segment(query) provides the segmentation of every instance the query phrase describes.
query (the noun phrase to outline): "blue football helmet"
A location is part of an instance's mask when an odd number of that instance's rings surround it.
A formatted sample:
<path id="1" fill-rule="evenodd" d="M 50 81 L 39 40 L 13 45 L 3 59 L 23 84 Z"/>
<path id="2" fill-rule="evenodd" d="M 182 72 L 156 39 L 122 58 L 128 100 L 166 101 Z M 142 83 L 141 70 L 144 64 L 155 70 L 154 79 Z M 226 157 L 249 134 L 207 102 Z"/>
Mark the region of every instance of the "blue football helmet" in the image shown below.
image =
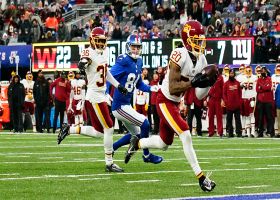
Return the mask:
<path id="1" fill-rule="evenodd" d="M 131 34 L 133 35 L 128 36 L 126 43 L 126 51 L 128 55 L 134 59 L 138 59 L 141 55 L 142 47 L 142 42 L 140 37 L 136 34 Z"/>

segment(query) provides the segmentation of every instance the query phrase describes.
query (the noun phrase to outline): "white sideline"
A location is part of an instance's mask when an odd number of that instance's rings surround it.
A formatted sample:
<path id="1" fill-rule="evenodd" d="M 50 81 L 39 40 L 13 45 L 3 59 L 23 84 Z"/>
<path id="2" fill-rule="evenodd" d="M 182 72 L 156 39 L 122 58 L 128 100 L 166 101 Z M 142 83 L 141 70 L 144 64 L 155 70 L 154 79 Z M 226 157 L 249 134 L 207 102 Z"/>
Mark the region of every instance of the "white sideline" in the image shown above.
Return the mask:
<path id="1" fill-rule="evenodd" d="M 234 187 L 238 189 L 243 189 L 256 188 L 269 187 L 272 185 L 253 185 L 251 186 L 242 186 Z"/>
<path id="2" fill-rule="evenodd" d="M 98 180 L 107 180 L 111 178 L 109 177 L 102 177 L 104 178 L 101 177 L 99 178 L 91 178 L 79 179 L 77 179 L 81 181 L 85 181 Z"/>

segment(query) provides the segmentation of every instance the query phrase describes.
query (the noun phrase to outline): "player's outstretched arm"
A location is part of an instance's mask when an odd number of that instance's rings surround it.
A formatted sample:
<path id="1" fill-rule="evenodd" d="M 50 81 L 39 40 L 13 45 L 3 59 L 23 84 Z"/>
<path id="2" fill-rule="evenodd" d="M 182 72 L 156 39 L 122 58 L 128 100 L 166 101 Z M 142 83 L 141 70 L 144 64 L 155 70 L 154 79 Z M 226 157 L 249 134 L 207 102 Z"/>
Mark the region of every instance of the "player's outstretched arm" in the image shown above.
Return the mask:
<path id="1" fill-rule="evenodd" d="M 127 93 L 128 92 L 126 88 L 121 85 L 113 76 L 110 71 L 107 71 L 107 81 L 110 83 L 116 88 L 123 94 L 126 95 Z"/>
<path id="2" fill-rule="evenodd" d="M 176 95 L 186 91 L 187 89 L 191 87 L 191 83 L 192 82 L 188 81 L 181 80 L 181 70 L 179 66 L 171 60 L 170 59 L 169 66 L 169 91 L 171 95 Z"/>

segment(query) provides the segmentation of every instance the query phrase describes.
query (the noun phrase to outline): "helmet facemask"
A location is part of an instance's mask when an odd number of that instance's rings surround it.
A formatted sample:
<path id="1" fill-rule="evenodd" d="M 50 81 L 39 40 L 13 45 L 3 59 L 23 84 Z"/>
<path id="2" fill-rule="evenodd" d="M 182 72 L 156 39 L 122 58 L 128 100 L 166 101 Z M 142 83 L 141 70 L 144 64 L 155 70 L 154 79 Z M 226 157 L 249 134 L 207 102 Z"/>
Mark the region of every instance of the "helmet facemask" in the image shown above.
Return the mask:
<path id="1" fill-rule="evenodd" d="M 102 35 L 98 36 L 96 36 L 92 38 L 91 39 L 90 41 L 92 45 L 98 52 L 99 53 L 101 53 L 106 49 L 107 45 L 107 40 L 106 36 Z"/>
<path id="2" fill-rule="evenodd" d="M 195 35 L 193 36 L 188 36 L 187 41 L 188 45 L 189 44 L 191 48 L 191 53 L 197 57 L 202 54 L 203 54 L 206 47 L 206 40 L 205 35 L 199 35 L 201 36 Z"/>

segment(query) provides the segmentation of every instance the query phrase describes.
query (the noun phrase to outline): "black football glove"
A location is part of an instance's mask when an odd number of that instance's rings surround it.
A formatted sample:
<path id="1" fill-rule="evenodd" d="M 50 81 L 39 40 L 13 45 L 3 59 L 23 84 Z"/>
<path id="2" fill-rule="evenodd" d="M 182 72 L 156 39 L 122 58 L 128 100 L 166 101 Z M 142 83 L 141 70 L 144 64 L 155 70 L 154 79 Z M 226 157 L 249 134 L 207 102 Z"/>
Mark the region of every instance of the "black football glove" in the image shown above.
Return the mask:
<path id="1" fill-rule="evenodd" d="M 80 71 L 82 75 L 85 75 L 85 70 L 88 63 L 84 62 L 81 62 L 81 60 L 78 64 L 79 71 Z"/>
<path id="2" fill-rule="evenodd" d="M 192 87 L 196 88 L 197 87 L 201 88 L 205 88 L 210 86 L 210 81 L 209 76 L 208 78 L 206 74 L 199 73 L 197 74 L 196 74 L 194 78 L 191 81 L 191 83 Z"/>
<path id="3" fill-rule="evenodd" d="M 128 93 L 127 89 L 120 84 L 119 83 L 118 88 L 119 92 L 123 94 L 124 95 L 126 95 Z"/>

